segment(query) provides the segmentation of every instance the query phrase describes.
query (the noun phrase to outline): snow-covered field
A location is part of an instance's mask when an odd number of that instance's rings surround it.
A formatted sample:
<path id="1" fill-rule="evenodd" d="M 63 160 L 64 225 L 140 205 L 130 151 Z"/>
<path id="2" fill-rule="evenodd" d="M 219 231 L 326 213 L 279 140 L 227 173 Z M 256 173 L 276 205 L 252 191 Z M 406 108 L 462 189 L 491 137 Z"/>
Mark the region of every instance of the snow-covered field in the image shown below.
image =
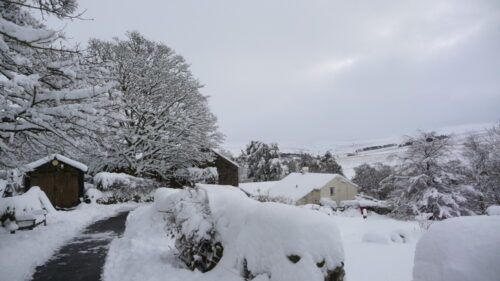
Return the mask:
<path id="1" fill-rule="evenodd" d="M 412 277 L 413 261 L 416 243 L 421 235 L 421 230 L 416 222 L 407 222 L 395 220 L 372 213 L 365 221 L 356 209 L 329 216 L 322 214 L 318 217 L 324 222 L 318 225 L 336 223 L 342 238 L 345 259 L 346 281 L 410 281 Z M 174 256 L 175 251 L 174 240 L 166 236 L 166 222 L 163 214 L 158 211 L 153 205 L 138 208 L 131 212 L 127 220 L 127 228 L 122 238 L 115 239 L 111 244 L 110 249 L 104 269 L 103 276 L 105 281 L 146 280 L 165 280 L 166 275 L 170 281 L 181 280 L 215 280 L 219 281 L 234 280 L 243 280 L 239 271 L 231 267 L 227 262 L 221 261 L 214 270 L 205 273 L 188 271 Z M 270 231 L 269 219 L 263 221 L 260 226 L 254 224 L 251 218 L 260 216 L 256 210 L 248 210 L 253 213 L 251 217 L 245 219 L 246 223 L 263 230 Z M 282 231 L 278 236 L 276 241 L 287 241 L 291 231 Z M 230 214 L 226 214 L 223 220 L 223 227 L 231 228 Z M 382 238 L 369 242 L 363 238 L 368 235 Z M 321 232 L 322 226 L 315 229 L 307 229 L 312 233 Z M 267 277 L 259 277 L 253 280 L 268 280 Z M 297 215 L 301 212 L 318 212 L 310 210 L 300 210 Z M 303 209 L 286 205 L 286 209 L 292 208 Z M 263 240 L 261 244 L 271 246 Z M 268 217 L 273 215 L 267 209 Z M 259 248 L 260 243 L 251 247 Z M 324 247 L 329 247 L 329 245 L 322 242 Z M 249 248 L 242 244 L 242 249 Z M 237 217 L 244 216 L 241 214 L 236 214 Z"/>
<path id="2" fill-rule="evenodd" d="M 14 234 L 8 233 L 4 228 L 0 227 L 0 280 L 19 281 L 30 279 L 36 266 L 40 265 L 47 261 L 55 252 L 60 247 L 75 236 L 92 222 L 111 216 L 120 212 L 134 208 L 137 204 L 128 204 L 108 205 L 86 204 L 80 204 L 75 210 L 69 211 L 59 211 L 47 214 L 47 226 L 41 225 L 30 231 L 18 231 Z"/>

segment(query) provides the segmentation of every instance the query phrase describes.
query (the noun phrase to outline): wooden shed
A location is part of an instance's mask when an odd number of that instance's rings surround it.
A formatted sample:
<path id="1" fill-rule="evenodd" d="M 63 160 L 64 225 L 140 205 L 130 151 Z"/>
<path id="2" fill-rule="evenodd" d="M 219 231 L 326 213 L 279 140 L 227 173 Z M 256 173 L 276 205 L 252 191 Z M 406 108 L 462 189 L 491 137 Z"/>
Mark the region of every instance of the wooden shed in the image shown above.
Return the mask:
<path id="1" fill-rule="evenodd" d="M 74 207 L 80 203 L 80 198 L 83 197 L 84 183 L 84 174 L 88 169 L 86 165 L 58 154 L 53 154 L 24 166 L 27 170 L 25 180 L 25 191 L 34 186 L 38 186 L 44 191 L 51 202 L 56 207 L 63 208 Z"/>
<path id="2" fill-rule="evenodd" d="M 226 157 L 220 153 L 213 151 L 215 155 L 215 158 L 212 165 L 216 167 L 218 174 L 218 184 L 223 185 L 227 185 L 238 186 L 239 182 L 239 165 L 233 161 Z"/>

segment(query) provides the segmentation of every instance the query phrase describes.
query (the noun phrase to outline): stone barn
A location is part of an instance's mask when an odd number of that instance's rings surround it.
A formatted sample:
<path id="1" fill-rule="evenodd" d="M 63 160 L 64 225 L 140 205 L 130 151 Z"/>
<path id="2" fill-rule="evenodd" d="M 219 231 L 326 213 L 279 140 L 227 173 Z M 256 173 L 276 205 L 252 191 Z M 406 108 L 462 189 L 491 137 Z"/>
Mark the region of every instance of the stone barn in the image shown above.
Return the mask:
<path id="1" fill-rule="evenodd" d="M 84 185 L 84 174 L 88 169 L 86 165 L 58 154 L 53 154 L 24 166 L 27 170 L 25 180 L 25 191 L 34 186 L 38 186 L 44 191 L 51 202 L 55 207 L 64 208 L 74 207 L 80 203 L 80 198 L 83 197 Z"/>
<path id="2" fill-rule="evenodd" d="M 215 158 L 213 162 L 210 166 L 215 166 L 217 170 L 218 176 L 218 185 L 227 185 L 238 186 L 239 182 L 239 165 L 225 156 L 220 153 L 213 151 L 215 155 Z"/>

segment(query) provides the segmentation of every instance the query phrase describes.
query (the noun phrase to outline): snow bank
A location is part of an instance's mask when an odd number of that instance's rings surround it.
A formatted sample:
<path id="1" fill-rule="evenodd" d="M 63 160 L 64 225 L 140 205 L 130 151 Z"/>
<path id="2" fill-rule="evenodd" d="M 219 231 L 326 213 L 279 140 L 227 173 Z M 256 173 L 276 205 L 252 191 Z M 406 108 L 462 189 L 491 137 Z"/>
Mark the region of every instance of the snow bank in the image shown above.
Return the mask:
<path id="1" fill-rule="evenodd" d="M 110 206 L 80 204 L 75 210 L 69 211 L 60 211 L 52 212 L 47 215 L 47 226 L 41 226 L 29 231 L 19 231 L 14 234 L 9 233 L 0 228 L 0 272 L 1 280 L 17 281 L 30 280 L 36 266 L 43 264 L 53 255 L 56 250 L 79 233 L 83 228 L 92 222 L 107 217 L 114 215 L 119 212 L 136 207 L 132 204 L 108 205 Z"/>
<path id="2" fill-rule="evenodd" d="M 93 177 L 95 187 L 100 190 L 105 192 L 104 196 L 101 200 L 102 203 L 111 203 L 131 201 L 140 202 L 150 201 L 152 198 L 152 193 L 158 185 L 154 180 L 147 179 L 136 177 L 123 173 L 118 173 L 100 172 Z"/>
<path id="3" fill-rule="evenodd" d="M 164 280 L 166 275 L 171 280 L 243 280 L 242 274 L 247 271 L 248 280 L 298 281 L 309 280 L 324 280 L 327 270 L 332 270 L 343 265 L 344 253 L 340 235 L 333 218 L 320 213 L 292 206 L 269 202 L 263 203 L 248 198 L 242 191 L 230 186 L 198 185 L 197 189 L 179 190 L 160 189 L 155 193 L 155 205 L 136 209 L 129 215 L 125 232 L 122 238 L 116 239 L 112 242 L 104 269 L 103 275 L 104 281 L 141 280 Z M 206 273 L 187 270 L 176 256 L 175 240 L 165 235 L 169 232 L 166 221 L 173 212 L 177 220 L 182 222 L 182 233 L 188 235 L 195 233 L 201 237 L 211 238 L 221 242 L 224 248 L 222 258 L 212 270 Z M 216 231 L 212 237 L 206 237 L 214 227 Z M 300 260 L 295 263 L 289 257 L 298 256 Z M 208 210 L 199 207 L 208 206 Z"/>
<path id="4" fill-rule="evenodd" d="M 386 234 L 379 232 L 368 232 L 366 233 L 365 233 L 362 239 L 363 242 L 372 243 L 376 243 L 385 244 L 389 243 L 389 240 Z"/>
<path id="5" fill-rule="evenodd" d="M 44 192 L 39 188 L 40 187 L 35 186 L 30 188 L 27 192 L 21 195 L 12 197 L 0 198 L 0 215 L 13 210 L 16 217 L 26 215 L 36 211 L 44 209 L 51 213 L 57 212 Z"/>
<path id="6" fill-rule="evenodd" d="M 325 268 L 332 269 L 342 265 L 344 253 L 339 231 L 333 219 L 318 212 L 313 212 L 294 207 L 276 203 L 261 203 L 248 199 L 244 193 L 232 187 L 200 185 L 200 189 L 207 192 L 211 212 L 224 247 L 224 255 L 220 263 L 224 267 L 234 266 L 235 262 L 241 264 L 246 260 L 248 269 L 253 275 L 264 274 L 270 275 L 270 280 L 324 280 L 324 272 L 315 264 L 324 262 Z M 296 255 L 301 257 L 299 262 L 295 264 L 289 261 L 287 256 Z"/>
<path id="7" fill-rule="evenodd" d="M 457 281 L 455 280 L 468 281 L 478 280 L 487 281 L 495 281 L 499 280 L 500 272 L 500 220 L 497 216 L 474 216 L 470 217 L 461 217 L 448 219 L 443 221 L 434 223 L 418 242 L 415 257 L 415 261 L 413 273 L 413 281 Z"/>
<path id="8" fill-rule="evenodd" d="M 500 216 L 500 206 L 492 205 L 494 206 L 489 206 L 486 211 L 487 214 L 491 216 Z"/>

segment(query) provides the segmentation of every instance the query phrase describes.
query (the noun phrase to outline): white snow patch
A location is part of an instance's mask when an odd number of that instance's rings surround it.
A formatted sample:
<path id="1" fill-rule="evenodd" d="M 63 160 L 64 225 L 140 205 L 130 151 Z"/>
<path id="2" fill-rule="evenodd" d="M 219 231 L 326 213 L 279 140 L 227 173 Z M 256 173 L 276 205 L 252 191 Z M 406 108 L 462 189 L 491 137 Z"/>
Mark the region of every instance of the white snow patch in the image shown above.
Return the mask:
<path id="1" fill-rule="evenodd" d="M 413 273 L 413 281 L 457 281 L 455 280 L 468 281 L 478 280 L 487 281 L 495 281 L 499 280 L 500 274 L 500 219 L 495 216 L 473 216 L 469 217 L 461 217 L 448 219 L 443 221 L 434 223 L 427 232 L 422 237 L 418 243 L 415 255 L 415 263 Z"/>
<path id="2" fill-rule="evenodd" d="M 500 206 L 494 205 L 487 207 L 486 213 L 491 216 L 500 216 Z"/>

